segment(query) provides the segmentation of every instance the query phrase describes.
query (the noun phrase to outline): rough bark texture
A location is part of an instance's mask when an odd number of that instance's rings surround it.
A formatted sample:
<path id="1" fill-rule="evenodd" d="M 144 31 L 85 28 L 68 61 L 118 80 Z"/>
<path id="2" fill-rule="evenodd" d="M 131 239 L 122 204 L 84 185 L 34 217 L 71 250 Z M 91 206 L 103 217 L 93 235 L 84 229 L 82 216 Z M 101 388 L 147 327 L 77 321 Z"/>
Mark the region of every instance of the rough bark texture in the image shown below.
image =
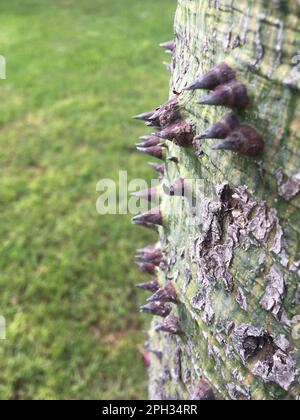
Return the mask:
<path id="1" fill-rule="evenodd" d="M 148 336 L 151 358 L 149 394 L 151 399 L 190 399 L 200 380 L 205 380 L 213 389 L 216 399 L 300 399 L 299 375 L 300 343 L 292 332 L 294 327 L 293 320 L 299 313 L 300 240 L 300 175 L 300 120 L 299 73 L 295 57 L 300 50 L 300 37 L 299 0 L 179 0 L 175 21 L 176 52 L 174 57 L 171 89 L 179 92 L 196 78 L 224 60 L 237 71 L 238 78 L 247 85 L 252 101 L 250 107 L 239 115 L 242 120 L 263 132 L 266 147 L 260 158 L 255 160 L 227 151 L 211 150 L 216 140 L 202 141 L 202 155 L 197 157 L 193 148 L 181 148 L 168 141 L 171 156 L 178 157 L 179 165 L 167 162 L 166 179 L 193 178 L 204 180 L 204 187 L 196 193 L 202 195 L 202 223 L 189 223 L 194 217 L 183 198 L 163 196 L 162 207 L 169 205 L 182 208 L 181 215 L 168 216 L 164 228 L 160 228 L 161 240 L 167 263 L 159 275 L 160 285 L 171 279 L 177 291 L 179 303 L 172 310 L 181 320 L 183 335 L 173 335 L 157 330 L 156 325 L 162 321 L 155 316 Z M 197 100 L 205 95 L 205 91 L 184 92 L 178 97 L 187 121 L 195 125 L 199 133 L 210 127 L 226 113 L 226 108 L 197 105 Z"/>

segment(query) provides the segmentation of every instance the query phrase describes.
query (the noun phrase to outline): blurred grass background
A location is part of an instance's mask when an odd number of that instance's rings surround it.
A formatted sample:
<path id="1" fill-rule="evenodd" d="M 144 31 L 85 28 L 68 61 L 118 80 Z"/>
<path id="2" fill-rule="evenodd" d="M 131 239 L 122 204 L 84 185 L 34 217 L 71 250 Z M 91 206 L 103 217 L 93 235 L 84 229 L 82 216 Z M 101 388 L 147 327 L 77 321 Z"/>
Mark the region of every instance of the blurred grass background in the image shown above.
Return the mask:
<path id="1" fill-rule="evenodd" d="M 0 154 L 1 175 L 0 188 L 1 236 L 0 273 L 0 314 L 7 318 L 7 341 L 0 341 L 0 399 L 137 399 L 146 397 L 147 374 L 140 348 L 145 338 L 143 333 L 148 321 L 138 313 L 138 305 L 143 302 L 143 296 L 133 285 L 143 279 L 133 264 L 135 248 L 155 239 L 154 235 L 130 224 L 130 216 L 99 216 L 96 212 L 96 184 L 102 178 L 118 179 L 118 169 L 128 170 L 128 177 L 149 179 L 153 174 L 145 163 L 148 159 L 134 152 L 133 146 L 138 136 L 146 133 L 142 125 L 129 120 L 130 115 L 149 110 L 167 99 L 169 74 L 160 63 L 167 58 L 157 43 L 172 38 L 172 25 L 176 2 L 169 0 L 0 0 L 0 53 L 7 59 L 7 79 L 0 81 Z"/>

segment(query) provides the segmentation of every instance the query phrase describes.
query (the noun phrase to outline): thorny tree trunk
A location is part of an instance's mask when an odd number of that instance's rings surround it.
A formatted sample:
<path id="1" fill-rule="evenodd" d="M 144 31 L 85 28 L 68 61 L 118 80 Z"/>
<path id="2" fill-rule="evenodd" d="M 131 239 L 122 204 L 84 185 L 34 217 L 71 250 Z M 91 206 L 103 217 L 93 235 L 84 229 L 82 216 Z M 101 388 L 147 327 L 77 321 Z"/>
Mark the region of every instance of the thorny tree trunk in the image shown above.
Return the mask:
<path id="1" fill-rule="evenodd" d="M 151 356 L 149 394 L 151 399 L 190 399 L 200 380 L 205 380 L 213 389 L 216 399 L 300 399 L 299 377 L 300 343 L 295 317 L 299 315 L 300 235 L 300 154 L 299 71 L 297 67 L 297 56 L 300 52 L 300 39 L 299 0 L 179 0 L 175 22 L 176 51 L 173 60 L 172 90 L 179 92 L 197 77 L 224 60 L 236 70 L 239 79 L 245 81 L 252 98 L 251 106 L 239 116 L 244 121 L 259 129 L 264 134 L 265 150 L 257 161 L 227 151 L 211 150 L 216 140 L 203 140 L 202 157 L 196 157 L 192 148 L 184 149 L 170 143 L 170 153 L 178 158 L 180 164 L 168 163 L 166 176 L 170 181 L 180 177 L 204 179 L 205 186 L 203 198 L 203 225 L 192 226 L 187 222 L 192 216 L 183 199 L 174 197 L 173 206 L 182 206 L 181 216 L 174 216 L 160 233 L 168 264 L 167 271 L 159 274 L 160 284 L 172 279 L 178 294 L 179 303 L 174 310 L 180 318 L 184 335 L 177 336 L 155 331 L 160 318 L 154 317 L 149 335 L 149 349 L 155 351 Z M 226 110 L 221 107 L 202 106 L 195 103 L 206 91 L 197 90 L 183 92 L 179 97 L 186 118 L 196 125 L 197 134 L 202 132 L 221 118 Z"/>

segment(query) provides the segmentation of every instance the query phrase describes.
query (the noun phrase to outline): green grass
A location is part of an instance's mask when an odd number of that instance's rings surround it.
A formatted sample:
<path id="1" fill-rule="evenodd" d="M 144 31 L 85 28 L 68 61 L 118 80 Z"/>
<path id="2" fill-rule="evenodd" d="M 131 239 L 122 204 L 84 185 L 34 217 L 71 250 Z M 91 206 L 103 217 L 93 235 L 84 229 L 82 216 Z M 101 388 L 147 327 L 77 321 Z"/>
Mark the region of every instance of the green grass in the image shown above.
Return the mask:
<path id="1" fill-rule="evenodd" d="M 145 296 L 135 290 L 134 284 L 143 278 L 133 265 L 134 249 L 154 239 L 153 234 L 130 225 L 130 216 L 99 216 L 95 208 L 97 196 L 96 185 L 101 178 L 118 179 L 118 169 L 128 170 L 129 178 L 150 178 L 152 173 L 145 163 L 148 159 L 134 152 L 132 146 L 139 135 L 146 134 L 143 126 L 129 120 L 129 116 L 152 108 L 167 98 L 169 76 L 161 63 L 166 57 L 156 44 L 172 37 L 172 22 L 176 4 L 170 0 L 0 0 L 0 53 L 7 59 L 7 80 L 0 80 L 0 210 L 1 214 L 0 233 L 1 246 L 0 263 L 0 315 L 6 316 L 8 340 L 0 342 L 0 399 L 136 399 L 146 397 L 147 375 L 140 348 L 145 338 L 143 331 L 149 322 L 139 315 L 137 308 Z"/>

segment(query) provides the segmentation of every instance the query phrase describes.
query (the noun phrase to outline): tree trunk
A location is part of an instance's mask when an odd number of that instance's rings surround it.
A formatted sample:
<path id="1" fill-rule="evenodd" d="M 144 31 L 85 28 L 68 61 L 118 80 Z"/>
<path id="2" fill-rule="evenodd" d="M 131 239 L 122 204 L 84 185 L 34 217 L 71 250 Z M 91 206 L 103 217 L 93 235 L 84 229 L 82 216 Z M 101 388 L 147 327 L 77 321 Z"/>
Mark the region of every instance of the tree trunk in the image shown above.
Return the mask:
<path id="1" fill-rule="evenodd" d="M 157 330 L 162 318 L 154 317 L 147 344 L 151 354 L 149 393 L 150 399 L 206 399 L 210 389 L 216 399 L 300 399 L 299 370 L 300 366 L 299 303 L 300 249 L 298 237 L 300 230 L 300 158 L 299 69 L 300 39 L 299 0 L 179 0 L 175 21 L 176 48 L 174 53 L 171 90 L 177 92 L 182 114 L 195 128 L 195 133 L 202 133 L 221 119 L 228 111 L 225 107 L 196 104 L 198 100 L 210 92 L 203 90 L 181 90 L 224 60 L 236 73 L 236 79 L 246 85 L 251 101 L 245 110 L 236 113 L 241 123 L 253 127 L 264 136 L 265 147 L 263 153 L 254 159 L 228 150 L 215 150 L 211 147 L 221 142 L 215 139 L 198 141 L 197 154 L 193 147 L 181 147 L 168 141 L 169 155 L 178 159 L 178 163 L 170 161 L 166 163 L 165 182 L 180 178 L 203 180 L 203 185 L 197 189 L 197 197 L 201 197 L 202 206 L 199 221 L 184 198 L 163 195 L 161 206 L 164 217 L 164 228 L 160 228 L 161 244 L 166 257 L 166 265 L 158 274 L 161 287 L 171 280 L 177 292 L 178 304 L 173 304 L 173 313 L 180 319 L 182 335 Z M 171 213 L 165 209 L 171 205 Z"/>

